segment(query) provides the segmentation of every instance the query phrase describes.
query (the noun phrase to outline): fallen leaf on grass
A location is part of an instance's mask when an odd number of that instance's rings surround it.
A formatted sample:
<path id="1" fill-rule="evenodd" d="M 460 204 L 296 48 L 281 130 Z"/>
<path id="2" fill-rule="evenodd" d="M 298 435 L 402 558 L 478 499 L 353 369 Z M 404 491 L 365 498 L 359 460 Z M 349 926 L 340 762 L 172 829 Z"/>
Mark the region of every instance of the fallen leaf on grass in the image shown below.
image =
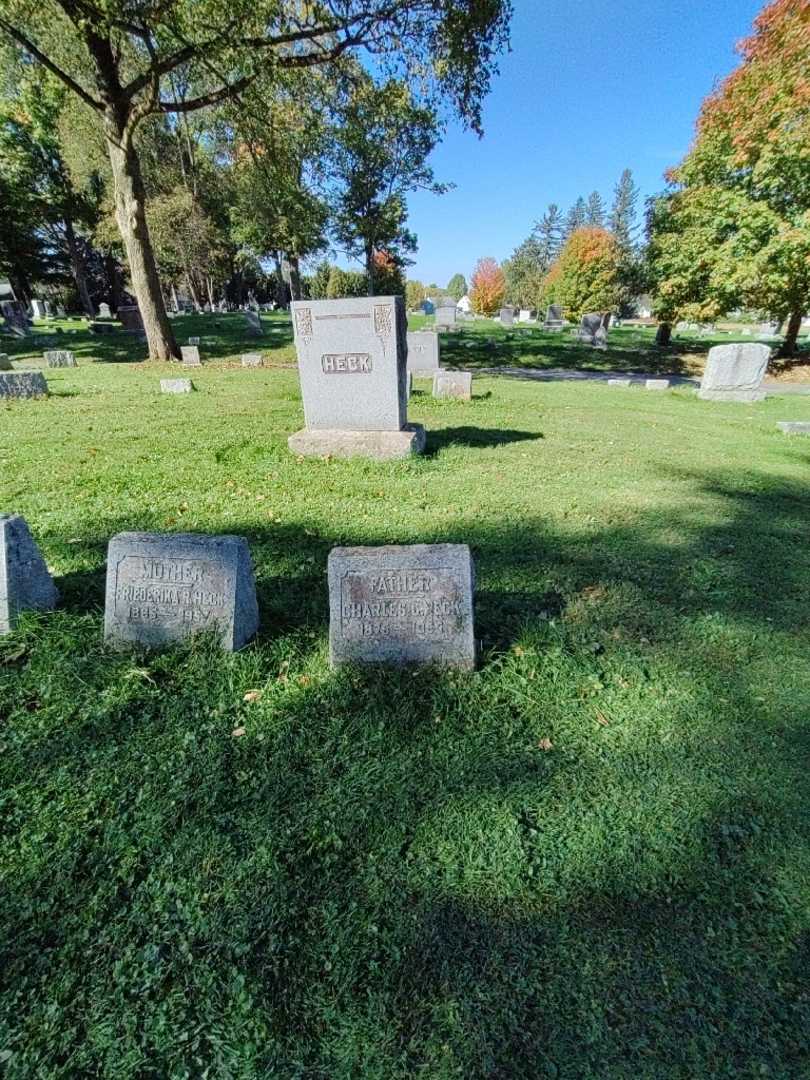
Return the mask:
<path id="1" fill-rule="evenodd" d="M 544 751 L 549 751 L 554 747 L 552 742 L 549 738 L 545 737 L 538 742 L 538 748 Z"/>
<path id="2" fill-rule="evenodd" d="M 596 719 L 599 724 L 605 726 L 609 725 L 609 721 L 601 711 L 596 711 Z"/>
<path id="3" fill-rule="evenodd" d="M 232 737 L 240 737 L 244 735 L 246 730 L 244 726 L 234 728 L 231 733 Z"/>
<path id="4" fill-rule="evenodd" d="M 261 699 L 262 695 L 262 690 L 253 689 L 246 692 L 243 697 L 243 701 L 249 703 L 255 702 Z"/>

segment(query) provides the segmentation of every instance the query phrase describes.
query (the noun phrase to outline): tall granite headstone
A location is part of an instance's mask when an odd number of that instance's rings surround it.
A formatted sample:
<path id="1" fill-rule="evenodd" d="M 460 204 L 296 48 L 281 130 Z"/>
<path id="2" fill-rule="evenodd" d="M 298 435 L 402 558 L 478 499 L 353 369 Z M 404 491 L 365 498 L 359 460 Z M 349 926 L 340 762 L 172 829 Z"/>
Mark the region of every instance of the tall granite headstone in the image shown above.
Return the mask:
<path id="1" fill-rule="evenodd" d="M 108 552 L 105 614 L 105 639 L 113 645 L 161 646 L 204 630 L 217 632 L 223 648 L 229 651 L 238 650 L 254 636 L 258 628 L 258 610 L 250 552 L 246 539 L 236 536 L 214 536 L 194 534 L 158 534 L 133 532 L 118 534 L 110 540 Z"/>
<path id="2" fill-rule="evenodd" d="M 453 302 L 448 303 L 442 302 L 437 306 L 435 316 L 435 326 L 440 327 L 448 328 L 455 326 L 457 322 L 457 305 Z"/>
<path id="3" fill-rule="evenodd" d="M 260 316 L 258 313 L 252 310 L 247 310 L 242 313 L 247 325 L 248 330 L 253 334 L 257 336 L 262 336 L 263 332 Z"/>
<path id="4" fill-rule="evenodd" d="M 550 304 L 548 308 L 544 325 L 544 329 L 556 331 L 563 329 L 564 323 L 561 305 Z"/>
<path id="5" fill-rule="evenodd" d="M 440 367 L 440 340 L 437 333 L 429 331 L 415 331 L 407 333 L 407 371 L 418 374 L 423 372 L 430 375 Z"/>
<path id="6" fill-rule="evenodd" d="M 46 311 L 45 302 L 34 298 L 31 302 L 33 318 L 38 319 L 44 319 L 46 316 Z"/>
<path id="7" fill-rule="evenodd" d="M 136 305 L 129 305 L 119 306 L 117 316 L 123 327 L 127 331 L 140 333 L 144 333 L 144 328 L 141 314 L 138 306 Z"/>
<path id="8" fill-rule="evenodd" d="M 8 634 L 14 629 L 20 613 L 27 610 L 52 610 L 57 603 L 58 594 L 50 575 L 25 521 L 19 514 L 0 514 L 0 635 Z"/>
<path id="9" fill-rule="evenodd" d="M 514 309 L 510 307 L 505 307 L 500 309 L 500 313 L 499 317 L 501 325 L 508 327 L 512 327 L 514 324 Z"/>
<path id="10" fill-rule="evenodd" d="M 306 428 L 290 437 L 289 448 L 297 454 L 340 457 L 363 456 L 384 460 L 402 457 L 423 450 L 425 439 L 424 427 L 407 423 L 406 353 L 407 349 L 405 305 L 401 297 L 374 297 L 333 300 L 293 301 L 291 305 Z"/>
<path id="11" fill-rule="evenodd" d="M 330 661 L 333 667 L 348 663 L 433 664 L 471 670 L 475 667 L 476 649 L 473 614 L 474 570 L 469 546 L 460 544 L 433 544 L 427 545 L 333 548 L 328 561 L 330 616 Z"/>
<path id="12" fill-rule="evenodd" d="M 766 393 L 761 387 L 771 352 L 770 347 L 761 343 L 745 342 L 715 346 L 710 349 L 698 396 L 706 400 L 741 402 L 752 402 L 764 400 Z"/>

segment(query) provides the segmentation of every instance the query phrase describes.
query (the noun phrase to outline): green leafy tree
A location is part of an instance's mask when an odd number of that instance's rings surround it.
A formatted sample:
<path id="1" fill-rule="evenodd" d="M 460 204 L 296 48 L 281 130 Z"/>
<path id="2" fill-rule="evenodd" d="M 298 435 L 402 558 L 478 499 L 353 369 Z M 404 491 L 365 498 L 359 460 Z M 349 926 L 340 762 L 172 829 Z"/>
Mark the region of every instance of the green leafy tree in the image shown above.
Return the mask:
<path id="1" fill-rule="evenodd" d="M 377 86 L 369 77 L 351 81 L 350 89 L 338 111 L 339 122 L 335 132 L 332 160 L 334 231 L 337 240 L 349 255 L 362 260 L 367 273 L 369 296 L 376 292 L 374 255 L 383 250 L 399 261 L 416 249 L 416 239 L 407 227 L 407 193 L 420 188 L 439 193 L 446 189 L 436 182 L 427 160 L 439 137 L 439 124 L 435 110 L 416 104 L 407 85 L 394 79 Z"/>
<path id="2" fill-rule="evenodd" d="M 406 289 L 405 293 L 407 310 L 418 310 L 427 295 L 426 289 L 423 283 L 417 280 L 408 280 L 406 283 Z"/>
<path id="3" fill-rule="evenodd" d="M 328 261 L 324 260 L 317 265 L 310 279 L 309 290 L 311 298 L 316 299 L 325 299 L 328 295 L 328 287 L 332 268 Z"/>
<path id="4" fill-rule="evenodd" d="M 615 310 L 621 299 L 621 286 L 619 275 L 621 252 L 613 235 L 605 229 L 584 227 L 575 231 L 567 241 L 559 257 L 544 279 L 541 294 L 542 305 L 553 303 L 560 304 L 568 318 L 577 319 L 587 312 L 607 313 Z"/>
<path id="5" fill-rule="evenodd" d="M 458 302 L 467 292 L 467 283 L 463 274 L 457 272 L 450 280 L 447 286 L 446 292 Z"/>
<path id="6" fill-rule="evenodd" d="M 807 79 L 807 6 L 800 0 L 777 0 L 766 7 L 755 21 L 754 33 L 740 45 L 741 65 L 703 102 L 693 146 L 681 164 L 670 173 L 671 189 L 652 203 L 648 265 L 658 315 L 665 330 L 678 317 L 714 318 L 740 306 L 760 309 L 781 320 L 789 319 L 782 354 L 794 354 L 803 313 L 810 307 L 810 172 L 806 150 L 810 143 L 810 83 Z"/>
<path id="7" fill-rule="evenodd" d="M 543 246 L 534 232 L 517 247 L 510 258 L 504 262 L 502 269 L 505 276 L 506 298 L 511 304 L 530 309 L 537 306 L 543 278 L 548 269 Z"/>
<path id="8" fill-rule="evenodd" d="M 356 271 L 345 271 L 335 266 L 331 269 L 327 286 L 327 298 L 334 299 L 367 295 L 367 281 L 365 273 Z"/>
<path id="9" fill-rule="evenodd" d="M 487 92 L 498 52 L 508 43 L 509 0 L 437 7 L 422 0 L 348 0 L 308 3 L 298 0 L 231 0 L 225 5 L 209 0 L 106 0 L 43 0 L 34 6 L 27 0 L 6 0 L 0 13 L 0 32 L 28 59 L 46 67 L 96 115 L 103 131 L 112 175 L 116 217 L 126 249 L 132 285 L 140 306 L 151 357 L 164 360 L 179 354 L 165 308 L 146 216 L 146 193 L 136 132 L 147 117 L 156 114 L 178 117 L 229 101 L 237 105 L 249 88 L 286 70 L 330 68 L 353 51 L 372 50 L 378 65 L 398 66 L 417 90 L 444 97 L 464 120 L 480 131 L 481 101 Z M 176 81 L 181 75 L 190 92 L 177 96 Z"/>

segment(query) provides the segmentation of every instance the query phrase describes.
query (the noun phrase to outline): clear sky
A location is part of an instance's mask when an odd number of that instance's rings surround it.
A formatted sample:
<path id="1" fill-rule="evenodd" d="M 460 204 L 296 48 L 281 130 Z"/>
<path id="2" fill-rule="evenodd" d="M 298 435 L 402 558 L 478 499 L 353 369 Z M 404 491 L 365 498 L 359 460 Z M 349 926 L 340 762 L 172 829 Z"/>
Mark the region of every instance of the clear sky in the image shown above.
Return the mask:
<path id="1" fill-rule="evenodd" d="M 469 277 L 479 256 L 505 259 L 524 238 L 549 202 L 558 202 L 564 211 L 580 196 L 597 189 L 609 206 L 616 181 L 624 167 L 630 167 L 643 198 L 662 189 L 664 169 L 678 161 L 688 149 L 701 100 L 736 64 L 734 44 L 749 32 L 762 0 L 514 0 L 511 53 L 501 58 L 501 71 L 484 106 L 484 139 L 452 126 L 432 157 L 437 179 L 456 183 L 456 189 L 440 197 L 420 192 L 411 195 L 409 225 L 418 235 L 419 250 L 407 276 L 444 287 L 455 271 Z"/>

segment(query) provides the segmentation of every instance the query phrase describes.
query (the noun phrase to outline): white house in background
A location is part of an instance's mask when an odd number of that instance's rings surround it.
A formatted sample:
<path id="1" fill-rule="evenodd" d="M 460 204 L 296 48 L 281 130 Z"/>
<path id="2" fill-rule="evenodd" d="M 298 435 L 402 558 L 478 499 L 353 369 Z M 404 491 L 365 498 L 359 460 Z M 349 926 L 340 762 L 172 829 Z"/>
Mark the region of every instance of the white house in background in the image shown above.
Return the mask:
<path id="1" fill-rule="evenodd" d="M 457 310 L 458 310 L 466 314 L 470 312 L 471 308 L 471 302 L 469 296 L 465 294 L 457 303 Z"/>

